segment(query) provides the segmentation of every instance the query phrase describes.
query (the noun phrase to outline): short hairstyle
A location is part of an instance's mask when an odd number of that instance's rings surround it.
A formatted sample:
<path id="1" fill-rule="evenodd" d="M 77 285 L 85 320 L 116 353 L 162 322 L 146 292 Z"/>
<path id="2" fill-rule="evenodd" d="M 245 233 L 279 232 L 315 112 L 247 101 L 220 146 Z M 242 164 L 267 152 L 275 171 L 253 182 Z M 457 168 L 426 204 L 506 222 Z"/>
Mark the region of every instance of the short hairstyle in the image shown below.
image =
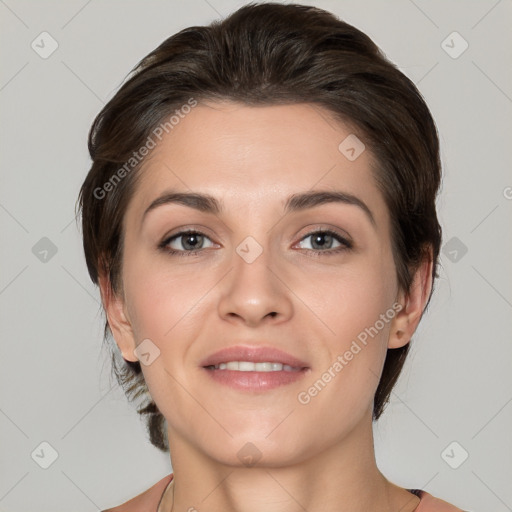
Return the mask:
<path id="1" fill-rule="evenodd" d="M 128 203 L 133 195 L 143 162 L 137 163 L 119 179 L 120 166 L 127 163 L 161 121 L 190 101 L 231 101 L 250 106 L 263 106 L 307 103 L 325 108 L 337 119 L 349 126 L 365 144 L 372 158 L 372 172 L 390 213 L 392 249 L 398 283 L 402 290 L 409 292 L 415 270 L 426 257 L 433 260 L 432 281 L 436 279 L 441 235 L 435 204 L 441 178 L 441 167 L 437 129 L 427 106 L 416 86 L 391 63 L 367 35 L 326 11 L 306 5 L 251 2 L 225 18 L 205 26 L 189 27 L 168 38 L 138 63 L 122 86 L 96 117 L 90 130 L 88 144 L 92 165 L 80 191 L 78 205 L 82 218 L 83 244 L 88 271 L 93 282 L 98 285 L 100 275 L 107 275 L 114 294 L 122 294 L 123 220 Z M 150 396 L 139 363 L 123 360 L 113 342 L 109 343 L 114 374 L 129 400 L 140 400 L 136 411 L 145 418 L 150 442 L 162 451 L 169 450 L 165 419 Z M 373 404 L 373 420 L 380 418 L 403 366 L 410 344 L 388 350 Z M 111 330 L 105 321 L 104 342 L 111 341 Z"/>

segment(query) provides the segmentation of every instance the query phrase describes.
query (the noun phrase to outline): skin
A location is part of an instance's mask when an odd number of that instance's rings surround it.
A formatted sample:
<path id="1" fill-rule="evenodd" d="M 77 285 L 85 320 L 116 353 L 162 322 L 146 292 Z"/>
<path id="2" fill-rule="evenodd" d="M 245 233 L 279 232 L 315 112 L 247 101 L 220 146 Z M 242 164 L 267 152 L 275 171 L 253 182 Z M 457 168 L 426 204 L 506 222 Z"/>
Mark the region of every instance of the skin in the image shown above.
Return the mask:
<path id="1" fill-rule="evenodd" d="M 418 324 L 431 289 L 431 262 L 426 260 L 417 271 L 409 294 L 399 289 L 391 248 L 389 212 L 371 172 L 372 156 L 368 148 L 353 162 L 338 150 L 339 143 L 356 130 L 333 120 L 327 111 L 312 105 L 250 107 L 228 102 L 199 104 L 161 141 L 143 167 L 142 176 L 124 218 L 125 242 L 122 272 L 123 293 L 115 296 L 105 275 L 101 280 L 102 298 L 114 337 L 125 359 L 136 361 L 135 348 L 148 337 L 161 353 L 150 365 L 142 367 L 149 391 L 166 420 L 175 479 L 166 495 L 165 510 L 255 511 L 392 511 L 411 512 L 418 506 L 417 497 L 388 481 L 376 466 L 372 430 L 372 405 L 387 350 L 408 344 Z M 235 344 L 268 345 L 281 349 L 309 363 L 308 374 L 295 383 L 259 393 L 237 391 L 214 382 L 199 364 L 206 355 Z M 308 389 L 349 348 L 353 340 L 397 302 L 404 308 L 306 405 L 297 400 L 298 393 Z M 341 203 L 322 204 L 306 210 L 284 213 L 284 201 L 294 193 L 340 190 L 357 196 L 372 211 L 375 226 L 359 206 Z M 219 213 L 207 213 L 179 204 L 167 204 L 151 210 L 142 221 L 144 211 L 156 197 L 169 190 L 213 195 L 223 205 Z M 208 235 L 201 251 L 181 257 L 162 251 L 157 245 L 186 227 Z M 306 235 L 328 227 L 354 243 L 351 250 L 318 249 Z M 235 248 L 249 235 L 264 249 L 252 264 L 241 258 Z M 254 466 L 246 467 L 236 454 L 250 441 L 262 455 Z M 171 247 L 182 248 L 182 239 L 176 239 Z"/>

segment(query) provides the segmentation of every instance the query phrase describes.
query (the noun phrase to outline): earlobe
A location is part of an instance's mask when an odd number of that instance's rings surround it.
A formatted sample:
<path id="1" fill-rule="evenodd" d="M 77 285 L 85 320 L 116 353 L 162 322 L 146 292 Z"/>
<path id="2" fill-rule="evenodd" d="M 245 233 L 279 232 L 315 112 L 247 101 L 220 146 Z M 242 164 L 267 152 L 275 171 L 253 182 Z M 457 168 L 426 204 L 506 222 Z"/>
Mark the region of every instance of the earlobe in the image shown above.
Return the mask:
<path id="1" fill-rule="evenodd" d="M 112 289 L 109 278 L 104 274 L 99 276 L 99 283 L 102 302 L 107 318 L 110 329 L 117 345 L 125 360 L 134 362 L 139 360 L 134 353 L 136 346 L 132 328 L 130 321 L 125 312 L 124 307 L 124 302 L 122 298 L 115 295 Z"/>
<path id="2" fill-rule="evenodd" d="M 400 304 L 401 308 L 393 319 L 390 330 L 388 342 L 388 348 L 399 348 L 406 345 L 410 341 L 409 330 L 410 320 L 407 297 L 406 296 L 396 301 Z"/>
<path id="3" fill-rule="evenodd" d="M 402 307 L 393 320 L 391 326 L 388 343 L 388 348 L 399 348 L 406 345 L 411 339 L 421 319 L 432 289 L 432 274 L 433 264 L 431 250 L 423 261 L 417 269 L 414 275 L 412 284 L 408 293 L 400 291 L 397 301 Z"/>

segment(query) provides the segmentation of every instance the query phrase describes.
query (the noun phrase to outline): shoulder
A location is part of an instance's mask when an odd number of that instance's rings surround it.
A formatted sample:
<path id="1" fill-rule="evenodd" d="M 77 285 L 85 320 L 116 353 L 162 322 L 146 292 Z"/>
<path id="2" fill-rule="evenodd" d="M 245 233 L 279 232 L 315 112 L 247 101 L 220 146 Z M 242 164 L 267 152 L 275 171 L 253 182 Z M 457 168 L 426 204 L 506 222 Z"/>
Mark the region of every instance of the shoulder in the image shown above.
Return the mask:
<path id="1" fill-rule="evenodd" d="M 433 496 L 425 491 L 420 490 L 416 493 L 420 498 L 420 503 L 414 512 L 465 512 L 455 506 L 448 503 L 447 502 Z"/>
<path id="2" fill-rule="evenodd" d="M 126 502 L 118 506 L 101 511 L 103 512 L 141 512 L 156 511 L 160 500 L 165 489 L 173 477 L 172 473 L 163 478 L 154 485 L 142 493 Z"/>

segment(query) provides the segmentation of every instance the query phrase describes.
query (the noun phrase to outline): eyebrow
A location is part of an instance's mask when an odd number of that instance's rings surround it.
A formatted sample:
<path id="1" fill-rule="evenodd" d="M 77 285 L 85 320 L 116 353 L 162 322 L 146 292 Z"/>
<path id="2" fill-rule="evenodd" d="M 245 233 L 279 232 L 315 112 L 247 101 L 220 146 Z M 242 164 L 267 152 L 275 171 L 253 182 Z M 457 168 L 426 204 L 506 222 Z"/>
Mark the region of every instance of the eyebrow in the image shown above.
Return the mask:
<path id="1" fill-rule="evenodd" d="M 375 219 L 371 211 L 364 201 L 352 194 L 340 191 L 312 191 L 293 195 L 285 202 L 285 211 L 287 212 L 304 210 L 310 208 L 324 204 L 333 203 L 342 203 L 359 207 L 366 215 L 374 227 L 376 224 Z"/>
<path id="2" fill-rule="evenodd" d="M 212 196 L 206 194 L 190 193 L 166 192 L 151 202 L 143 214 L 142 222 L 150 211 L 155 209 L 160 206 L 170 204 L 180 204 L 203 212 L 216 214 L 221 211 L 221 206 L 217 199 Z"/>
<path id="3" fill-rule="evenodd" d="M 370 209 L 362 200 L 355 196 L 346 192 L 338 191 L 310 191 L 310 192 L 294 194 L 288 198 L 284 205 L 285 213 L 304 210 L 328 203 L 342 203 L 359 207 L 367 216 L 373 226 L 376 226 L 375 219 Z M 222 211 L 221 203 L 215 198 L 207 194 L 174 192 L 170 191 L 163 194 L 152 201 L 143 214 L 142 222 L 150 211 L 167 204 L 179 204 L 207 213 L 218 214 Z"/>

